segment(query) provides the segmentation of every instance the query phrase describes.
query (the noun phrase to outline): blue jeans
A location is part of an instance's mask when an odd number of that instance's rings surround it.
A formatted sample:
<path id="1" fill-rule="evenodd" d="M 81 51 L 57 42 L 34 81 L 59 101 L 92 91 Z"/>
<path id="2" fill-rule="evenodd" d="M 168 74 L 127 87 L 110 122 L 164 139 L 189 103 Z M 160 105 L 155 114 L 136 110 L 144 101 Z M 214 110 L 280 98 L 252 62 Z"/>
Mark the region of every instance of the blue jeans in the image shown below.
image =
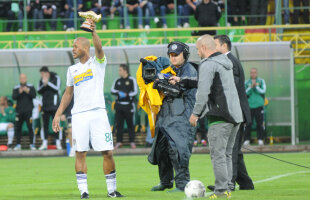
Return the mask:
<path id="1" fill-rule="evenodd" d="M 290 22 L 290 13 L 289 9 L 285 9 L 287 10 L 284 10 L 284 23 L 286 24 Z M 284 7 L 288 8 L 289 6 L 289 0 L 283 0 L 283 4 L 282 7 Z M 275 0 L 276 9 L 278 6 L 279 0 Z M 282 11 L 281 9 L 280 12 Z M 276 12 L 275 13 L 276 15 Z M 276 20 L 276 17 L 275 18 Z"/>
<path id="2" fill-rule="evenodd" d="M 102 16 L 101 20 L 102 18 L 102 24 L 105 24 L 106 26 L 106 13 L 109 11 L 109 7 L 103 7 L 99 8 L 94 8 L 91 10 L 98 14 L 101 13 Z"/>
<path id="3" fill-rule="evenodd" d="M 42 21 L 38 22 L 37 23 L 37 19 L 43 20 L 41 19 L 43 19 L 43 15 L 42 10 L 34 9 L 33 12 L 34 28 L 35 29 L 42 29 L 43 27 L 43 23 Z"/>
<path id="4" fill-rule="evenodd" d="M 67 28 L 74 28 L 74 19 L 73 21 L 74 17 L 74 10 L 73 12 L 72 8 L 69 8 L 65 13 L 65 18 L 70 19 L 65 23 L 67 26 Z M 79 13 L 81 10 L 78 10 Z"/>
<path id="5" fill-rule="evenodd" d="M 146 138 L 146 142 L 150 144 L 152 144 L 154 140 L 154 138 L 152 138 L 149 124 L 147 127 Z"/>
<path id="6" fill-rule="evenodd" d="M 184 7 L 184 23 L 189 23 L 189 16 L 193 14 L 194 12 L 193 8 L 191 7 L 187 4 L 185 4 Z M 195 3 L 194 3 L 195 5 L 197 4 Z"/>
<path id="7" fill-rule="evenodd" d="M 184 5 L 178 5 L 178 12 L 177 25 L 179 26 L 183 24 L 184 22 L 184 18 L 185 20 L 184 15 L 185 17 L 184 10 Z"/>
<path id="8" fill-rule="evenodd" d="M 146 25 L 150 25 L 150 19 L 155 17 L 155 10 L 152 2 L 148 2 L 146 5 L 145 16 L 146 17 L 145 22 Z"/>
<path id="9" fill-rule="evenodd" d="M 137 13 L 138 19 L 138 24 L 141 25 L 142 25 L 142 19 L 143 15 L 142 12 L 142 8 L 139 6 L 135 8 L 132 13 Z M 121 7 L 119 9 L 121 20 L 121 24 L 124 24 L 124 9 L 125 8 Z M 126 7 L 125 11 L 127 15 L 126 24 L 126 26 L 130 26 L 129 18 L 128 13 L 128 8 Z"/>
<path id="10" fill-rule="evenodd" d="M 42 19 L 44 16 L 45 20 L 47 18 L 51 18 L 51 20 L 50 25 L 52 30 L 56 30 L 56 26 L 57 20 L 56 22 L 57 15 L 57 11 L 54 9 L 53 8 L 52 15 L 44 15 L 42 10 L 40 14 L 41 16 L 42 14 Z"/>

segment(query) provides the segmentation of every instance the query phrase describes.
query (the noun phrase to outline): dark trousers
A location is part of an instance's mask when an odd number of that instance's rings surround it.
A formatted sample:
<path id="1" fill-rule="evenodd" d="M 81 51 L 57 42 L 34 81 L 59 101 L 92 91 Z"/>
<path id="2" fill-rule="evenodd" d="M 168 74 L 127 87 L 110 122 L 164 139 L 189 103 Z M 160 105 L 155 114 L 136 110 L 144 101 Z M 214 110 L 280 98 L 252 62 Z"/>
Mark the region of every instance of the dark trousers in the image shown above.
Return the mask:
<path id="1" fill-rule="evenodd" d="M 51 118 L 53 119 L 55 115 L 56 111 L 43 111 L 42 115 L 43 121 L 44 135 L 44 139 L 46 139 L 47 141 L 48 137 L 48 133 L 49 129 L 50 119 Z"/>
<path id="2" fill-rule="evenodd" d="M 177 152 L 171 148 L 171 147 L 166 136 L 164 136 L 159 130 L 158 134 L 159 134 L 157 139 L 156 150 L 156 155 L 158 155 L 157 160 L 159 171 L 159 175 L 161 184 L 168 187 L 172 187 L 174 179 L 176 184 L 176 188 L 183 190 L 188 182 L 190 181 L 190 177 L 189 170 L 188 166 L 181 166 L 179 162 L 178 156 L 178 152 Z M 174 175 L 173 168 L 175 172 L 175 178 L 174 176 Z"/>
<path id="3" fill-rule="evenodd" d="M 199 120 L 198 118 L 199 127 L 197 128 L 196 135 L 196 141 L 197 139 L 197 133 L 200 132 L 201 136 L 201 140 L 206 140 L 206 135 L 205 122 L 205 118 L 200 118 Z"/>
<path id="4" fill-rule="evenodd" d="M 249 22 L 250 20 L 250 25 L 265 25 L 266 23 L 266 18 L 267 10 L 268 0 L 251 0 L 250 3 L 250 15 L 260 15 L 259 17 L 255 16 L 251 16 Z"/>
<path id="5" fill-rule="evenodd" d="M 293 1 L 294 7 L 299 7 L 301 6 L 300 2 L 302 2 L 302 6 L 307 7 L 309 6 L 309 0 L 295 0 Z M 293 15 L 293 24 L 299 24 L 299 19 L 300 11 L 301 10 L 298 9 L 294 10 Z M 303 10 L 303 16 L 304 22 L 305 24 L 309 24 L 309 9 L 307 8 Z"/>
<path id="6" fill-rule="evenodd" d="M 264 136 L 264 129 L 265 131 L 264 124 L 264 108 L 262 107 L 257 107 L 259 108 L 251 109 L 251 118 L 253 123 L 254 119 L 256 120 L 256 123 L 257 137 L 259 140 L 263 140 Z M 246 126 L 245 133 L 245 140 L 250 140 L 251 138 L 251 129 L 252 123 Z"/>
<path id="7" fill-rule="evenodd" d="M 117 142 L 122 142 L 123 140 L 124 126 L 124 122 L 126 119 L 127 128 L 128 126 L 129 138 L 130 142 L 134 142 L 135 138 L 134 125 L 134 108 L 132 104 L 123 105 L 121 104 L 116 103 L 115 106 L 115 124 L 117 135 Z"/>
<path id="8" fill-rule="evenodd" d="M 233 171 L 232 182 L 235 187 L 235 182 L 237 182 L 240 187 L 241 190 L 247 190 L 254 189 L 254 186 L 252 180 L 249 176 L 247 172 L 247 171 L 243 157 L 243 152 L 242 154 L 241 148 L 243 144 L 244 125 L 243 122 L 240 126 L 236 136 L 235 143 L 233 148 L 232 159 Z"/>
<path id="9" fill-rule="evenodd" d="M 29 132 L 30 144 L 33 144 L 33 136 L 32 119 L 32 111 L 28 111 L 30 112 L 20 113 L 16 113 L 15 124 L 15 130 L 16 140 L 16 144 L 21 144 L 22 126 L 25 121 L 27 125 L 27 127 Z"/>

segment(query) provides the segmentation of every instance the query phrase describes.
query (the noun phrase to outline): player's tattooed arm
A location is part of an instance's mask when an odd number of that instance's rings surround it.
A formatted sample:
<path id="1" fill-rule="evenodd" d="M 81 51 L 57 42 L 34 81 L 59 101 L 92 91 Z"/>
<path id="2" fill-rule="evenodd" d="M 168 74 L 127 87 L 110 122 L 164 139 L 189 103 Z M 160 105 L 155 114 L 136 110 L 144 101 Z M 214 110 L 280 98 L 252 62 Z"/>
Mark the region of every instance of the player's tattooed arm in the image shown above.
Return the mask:
<path id="1" fill-rule="evenodd" d="M 104 50 L 103 52 L 101 41 L 97 33 L 96 32 L 95 24 L 92 20 L 91 25 L 91 27 L 93 31 L 92 33 L 94 48 L 95 46 L 95 54 L 98 59 L 102 59 L 104 56 Z"/>

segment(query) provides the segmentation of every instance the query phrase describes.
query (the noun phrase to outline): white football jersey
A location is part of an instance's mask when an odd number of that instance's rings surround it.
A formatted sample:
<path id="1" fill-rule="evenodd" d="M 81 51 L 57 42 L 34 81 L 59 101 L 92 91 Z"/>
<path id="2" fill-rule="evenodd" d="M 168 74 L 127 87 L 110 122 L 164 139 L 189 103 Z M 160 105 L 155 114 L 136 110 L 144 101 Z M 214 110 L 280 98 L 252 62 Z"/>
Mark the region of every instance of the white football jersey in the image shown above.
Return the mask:
<path id="1" fill-rule="evenodd" d="M 105 70 L 107 61 L 105 55 L 103 59 L 99 59 L 95 57 L 90 57 L 88 61 L 84 64 L 80 63 L 80 62 L 76 64 L 69 67 L 67 73 L 67 86 L 74 86 L 74 104 L 71 113 L 73 114 L 95 109 L 100 108 L 105 108 L 104 89 L 104 82 Z"/>

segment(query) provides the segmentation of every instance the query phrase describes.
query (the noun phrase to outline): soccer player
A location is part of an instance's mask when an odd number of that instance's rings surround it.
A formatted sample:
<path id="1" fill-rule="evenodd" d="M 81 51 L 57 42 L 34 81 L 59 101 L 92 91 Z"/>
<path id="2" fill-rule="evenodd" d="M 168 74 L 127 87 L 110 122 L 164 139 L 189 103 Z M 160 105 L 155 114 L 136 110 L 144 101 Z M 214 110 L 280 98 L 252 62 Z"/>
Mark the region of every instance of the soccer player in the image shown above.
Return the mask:
<path id="1" fill-rule="evenodd" d="M 87 181 L 87 171 L 86 156 L 89 149 L 89 140 L 94 150 L 102 152 L 103 158 L 103 169 L 106 179 L 108 193 L 107 197 L 124 197 L 116 189 L 116 176 L 115 165 L 112 152 L 113 148 L 113 138 L 105 107 L 105 102 L 103 92 L 104 75 L 107 62 L 106 57 L 102 48 L 101 41 L 95 30 L 95 23 L 90 19 L 93 43 L 95 48 L 95 56 L 90 58 L 90 41 L 86 38 L 79 37 L 75 39 L 73 46 L 73 56 L 76 60 L 78 58 L 80 62 L 69 67 L 67 73 L 67 87 L 53 121 L 53 130 L 56 132 L 60 131 L 60 116 L 69 104 L 74 92 L 74 105 L 71 111 L 72 115 L 72 126 L 73 142 L 76 146 L 76 157 L 75 168 L 78 187 L 81 193 L 81 199 L 88 199 L 89 195 Z"/>

